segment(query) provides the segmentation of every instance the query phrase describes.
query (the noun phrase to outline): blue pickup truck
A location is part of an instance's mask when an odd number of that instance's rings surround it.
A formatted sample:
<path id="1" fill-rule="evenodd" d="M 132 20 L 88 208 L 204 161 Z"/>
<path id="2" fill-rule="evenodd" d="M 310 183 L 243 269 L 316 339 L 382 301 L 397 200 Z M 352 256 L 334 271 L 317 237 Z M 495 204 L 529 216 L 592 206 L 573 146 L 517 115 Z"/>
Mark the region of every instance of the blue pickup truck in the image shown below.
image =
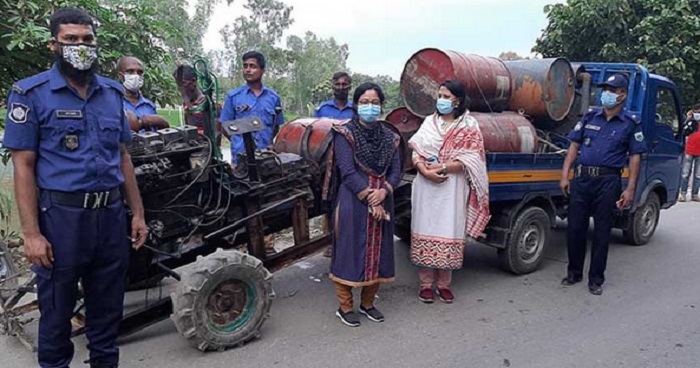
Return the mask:
<path id="1" fill-rule="evenodd" d="M 617 213 L 615 227 L 622 230 L 625 240 L 633 245 L 645 245 L 655 233 L 661 210 L 675 205 L 679 192 L 681 163 L 684 141 L 680 129 L 683 119 L 678 89 L 670 79 L 650 73 L 642 65 L 614 63 L 579 63 L 576 83 L 577 108 L 569 114 L 574 124 L 589 109 L 600 105 L 600 90 L 594 87 L 613 74 L 622 72 L 630 76 L 629 95 L 624 108 L 639 119 L 648 145 L 648 152 L 643 155 L 634 204 L 631 208 Z M 504 269 L 516 274 L 525 274 L 535 271 L 544 256 L 544 250 L 557 217 L 566 219 L 568 202 L 558 187 L 568 142 L 565 137 L 572 124 L 552 128 L 546 135 L 549 146 L 562 148 L 540 153 L 487 153 L 492 218 L 480 241 L 497 249 L 500 262 Z M 407 242 L 410 238 L 411 182 L 417 173 L 408 171 L 395 193 L 396 209 L 396 235 Z M 629 174 L 626 169 L 623 174 L 623 189 Z"/>

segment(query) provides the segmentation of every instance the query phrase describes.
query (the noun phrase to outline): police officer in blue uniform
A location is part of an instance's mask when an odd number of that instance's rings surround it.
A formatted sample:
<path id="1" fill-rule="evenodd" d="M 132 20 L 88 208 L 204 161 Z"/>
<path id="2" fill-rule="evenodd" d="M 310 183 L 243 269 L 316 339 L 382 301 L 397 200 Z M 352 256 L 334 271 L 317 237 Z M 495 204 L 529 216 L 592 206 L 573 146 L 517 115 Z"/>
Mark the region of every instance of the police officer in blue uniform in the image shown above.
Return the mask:
<path id="1" fill-rule="evenodd" d="M 118 76 L 124 87 L 125 93 L 124 101 L 123 105 L 128 114 L 131 129 L 136 132 L 153 131 L 160 129 L 168 128 L 169 124 L 166 119 L 157 114 L 156 105 L 142 94 L 141 90 L 144 83 L 144 63 L 137 58 L 128 56 L 124 56 L 118 60 L 117 65 L 119 72 Z"/>
<path id="2" fill-rule="evenodd" d="M 40 312 L 38 344 L 38 360 L 41 367 L 61 368 L 69 367 L 74 351 L 71 339 L 71 319 L 78 295 L 79 281 L 83 286 L 86 311 L 86 330 L 91 367 L 118 367 L 119 352 L 115 342 L 122 313 L 123 298 L 130 244 L 122 195 L 133 211 L 131 238 L 135 249 L 143 244 L 147 235 L 142 206 L 131 161 L 125 147 L 131 136 L 122 105 L 123 89 L 118 82 L 96 75 L 98 52 L 92 17 L 81 9 L 67 8 L 55 12 L 50 21 L 51 37 L 49 47 L 57 60 L 51 69 L 18 82 L 13 86 L 8 98 L 8 110 L 4 146 L 12 151 L 16 195 L 25 243 L 25 252 L 37 277 L 38 300 Z"/>
<path id="3" fill-rule="evenodd" d="M 640 167 L 640 154 L 646 152 L 646 143 L 639 120 L 634 116 L 624 111 L 624 103 L 628 95 L 628 78 L 622 74 L 615 74 L 598 86 L 602 88 L 601 101 L 603 109 L 592 109 L 587 112 L 569 135 L 571 144 L 564 164 L 560 186 L 565 195 L 569 196 L 567 240 L 568 244 L 568 272 L 561 284 L 569 286 L 582 281 L 584 261 L 586 254 L 586 238 L 590 217 L 593 217 L 595 226 L 591 252 L 591 259 L 588 277 L 590 292 L 594 295 L 602 295 L 607 259 L 609 242 L 615 208 L 622 209 L 629 207 L 633 203 L 635 190 Z M 621 171 L 629 163 L 629 180 L 624 192 L 621 188 Z M 569 171 L 576 160 L 573 181 L 569 182 Z"/>
<path id="4" fill-rule="evenodd" d="M 221 122 L 225 122 L 246 117 L 259 117 L 266 129 L 252 133 L 257 147 L 262 150 L 272 144 L 273 136 L 277 126 L 284 124 L 284 118 L 281 112 L 281 99 L 277 93 L 263 85 L 262 80 L 266 65 L 265 56 L 256 51 L 250 51 L 243 55 L 243 74 L 246 84 L 230 91 L 225 98 L 224 105 L 219 120 Z M 230 136 L 231 146 L 232 163 L 237 163 L 239 153 L 245 151 L 243 139 L 240 135 Z"/>
<path id="5" fill-rule="evenodd" d="M 320 104 L 315 110 L 314 117 L 319 118 L 327 118 L 343 120 L 350 119 L 354 116 L 354 111 L 352 107 L 352 103 L 348 98 L 350 90 L 352 86 L 352 80 L 349 74 L 344 72 L 338 72 L 333 75 L 332 80 L 333 98 Z"/>

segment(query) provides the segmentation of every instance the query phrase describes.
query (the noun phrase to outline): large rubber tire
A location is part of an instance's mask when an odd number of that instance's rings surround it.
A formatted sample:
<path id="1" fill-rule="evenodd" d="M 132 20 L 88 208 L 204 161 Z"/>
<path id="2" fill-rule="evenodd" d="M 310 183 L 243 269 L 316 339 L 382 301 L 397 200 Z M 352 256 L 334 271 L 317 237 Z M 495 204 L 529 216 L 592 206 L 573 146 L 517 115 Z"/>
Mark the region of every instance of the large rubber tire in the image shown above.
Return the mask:
<path id="1" fill-rule="evenodd" d="M 648 196 L 646 202 L 630 215 L 627 228 L 623 230 L 623 236 L 626 242 L 632 245 L 638 246 L 647 244 L 654 234 L 657 227 L 660 215 L 660 200 L 658 196 L 655 192 L 651 192 Z"/>
<path id="2" fill-rule="evenodd" d="M 14 262 L 12 256 L 6 243 L 0 241 L 0 304 L 2 303 L 10 297 L 15 294 L 13 289 L 19 286 L 19 281 L 16 276 L 18 271 Z"/>
<path id="3" fill-rule="evenodd" d="M 551 232 L 551 225 L 550 218 L 546 211 L 539 207 L 532 206 L 523 210 L 518 214 L 510 233 L 508 242 L 506 248 L 498 250 L 498 255 L 501 267 L 505 270 L 517 275 L 527 274 L 536 270 L 544 257 L 544 251 Z"/>
<path id="4" fill-rule="evenodd" d="M 241 346 L 249 340 L 259 337 L 262 324 L 269 318 L 269 313 L 274 293 L 271 282 L 273 276 L 256 257 L 236 251 L 218 251 L 205 257 L 201 257 L 193 264 L 187 266 L 181 274 L 181 283 L 171 295 L 173 310 L 171 317 L 180 333 L 201 351 L 224 350 L 231 347 Z"/>

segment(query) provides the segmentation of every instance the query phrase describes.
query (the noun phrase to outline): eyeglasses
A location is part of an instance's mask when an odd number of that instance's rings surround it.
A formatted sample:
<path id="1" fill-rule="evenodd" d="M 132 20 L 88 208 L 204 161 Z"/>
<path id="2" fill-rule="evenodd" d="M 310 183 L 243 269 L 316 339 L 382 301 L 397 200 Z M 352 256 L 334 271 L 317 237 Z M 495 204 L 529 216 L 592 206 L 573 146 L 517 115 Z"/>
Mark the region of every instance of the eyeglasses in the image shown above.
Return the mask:
<path id="1" fill-rule="evenodd" d="M 381 101 L 379 100 L 366 100 L 362 99 L 364 100 L 359 100 L 358 103 L 360 105 L 367 105 L 369 104 L 377 106 L 381 106 Z"/>

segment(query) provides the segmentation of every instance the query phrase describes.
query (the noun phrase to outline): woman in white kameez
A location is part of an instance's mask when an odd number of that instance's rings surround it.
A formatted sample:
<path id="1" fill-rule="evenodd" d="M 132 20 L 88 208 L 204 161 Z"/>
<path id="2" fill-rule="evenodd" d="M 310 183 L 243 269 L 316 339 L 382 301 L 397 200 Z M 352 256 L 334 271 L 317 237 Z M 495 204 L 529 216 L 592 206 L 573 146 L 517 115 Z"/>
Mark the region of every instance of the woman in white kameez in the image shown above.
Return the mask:
<path id="1" fill-rule="evenodd" d="M 455 300 L 451 288 L 452 271 L 462 268 L 466 238 L 476 238 L 481 235 L 490 217 L 488 202 L 488 185 L 483 138 L 476 120 L 470 116 L 467 109 L 469 102 L 464 86 L 455 81 L 447 81 L 439 87 L 436 113 L 427 117 L 415 135 L 408 141 L 413 151 L 413 163 L 419 173 L 412 184 L 411 262 L 419 267 L 419 299 L 426 303 L 432 303 L 434 299 L 433 287 L 436 282 L 438 298 L 448 304 Z"/>

